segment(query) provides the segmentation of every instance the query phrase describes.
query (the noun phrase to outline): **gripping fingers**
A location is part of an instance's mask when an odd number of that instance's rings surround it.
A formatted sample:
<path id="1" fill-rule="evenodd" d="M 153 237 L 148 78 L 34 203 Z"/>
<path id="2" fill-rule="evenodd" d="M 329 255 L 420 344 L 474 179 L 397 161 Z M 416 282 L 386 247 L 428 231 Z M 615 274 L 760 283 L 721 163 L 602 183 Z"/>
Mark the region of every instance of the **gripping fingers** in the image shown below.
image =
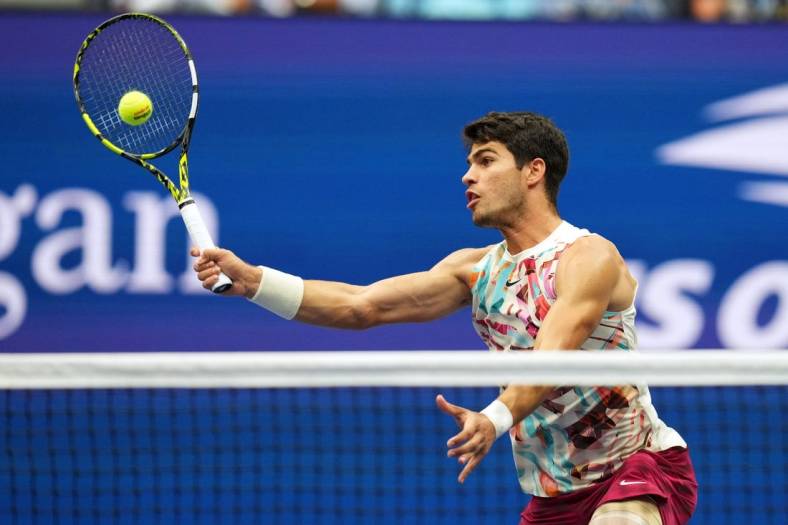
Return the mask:
<path id="1" fill-rule="evenodd" d="M 219 275 L 218 273 L 202 281 L 202 285 L 204 289 L 211 290 L 215 286 L 219 279 Z"/>
<path id="2" fill-rule="evenodd" d="M 220 273 L 220 269 L 217 267 L 213 267 L 205 269 L 198 272 L 197 276 L 200 281 L 204 281 L 209 278 L 213 276 L 218 276 Z"/>
<path id="3" fill-rule="evenodd" d="M 193 265 L 193 269 L 198 273 L 206 270 L 214 268 L 216 266 L 213 261 L 205 260 L 200 259 L 198 262 Z"/>

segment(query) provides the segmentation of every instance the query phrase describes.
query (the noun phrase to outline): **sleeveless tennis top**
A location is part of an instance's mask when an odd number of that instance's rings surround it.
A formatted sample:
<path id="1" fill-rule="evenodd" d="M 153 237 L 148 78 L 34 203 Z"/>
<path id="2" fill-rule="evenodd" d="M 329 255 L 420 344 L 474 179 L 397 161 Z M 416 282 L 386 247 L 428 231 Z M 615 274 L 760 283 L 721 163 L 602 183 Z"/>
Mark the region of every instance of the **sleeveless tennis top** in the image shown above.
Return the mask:
<path id="1" fill-rule="evenodd" d="M 553 496 L 581 489 L 608 477 L 619 468 L 627 457 L 642 449 L 657 451 L 685 444 L 679 434 L 659 420 L 646 385 L 623 385 L 612 387 L 584 387 L 560 386 L 530 415 L 509 431 L 520 486 L 524 492 L 539 496 Z M 471 278 L 473 299 L 472 312 L 474 328 L 491 351 L 532 351 L 540 326 L 556 299 L 555 276 L 562 254 L 578 238 L 591 235 L 588 230 L 576 228 L 565 221 L 543 241 L 515 255 L 509 254 L 505 241 L 496 245 L 474 266 Z M 623 311 L 604 313 L 598 326 L 581 346 L 582 351 L 629 351 L 636 347 L 636 336 L 634 328 L 635 304 Z"/>

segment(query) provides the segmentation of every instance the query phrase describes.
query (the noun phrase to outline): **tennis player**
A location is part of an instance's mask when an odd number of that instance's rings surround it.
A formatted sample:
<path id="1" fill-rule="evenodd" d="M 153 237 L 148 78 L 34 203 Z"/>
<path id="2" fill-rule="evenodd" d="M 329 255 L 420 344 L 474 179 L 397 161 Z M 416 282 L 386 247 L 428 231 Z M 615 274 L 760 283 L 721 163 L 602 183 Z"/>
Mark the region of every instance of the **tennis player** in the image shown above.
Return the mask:
<path id="1" fill-rule="evenodd" d="M 474 328 L 491 351 L 578 349 L 589 351 L 628 351 L 636 347 L 634 302 L 637 284 L 615 246 L 610 241 L 561 220 L 557 208 L 558 189 L 568 167 L 568 147 L 563 133 L 547 118 L 531 113 L 490 113 L 464 128 L 469 168 L 461 180 L 467 188 L 467 205 L 476 226 L 497 228 L 505 240 L 492 246 L 457 250 L 427 271 L 390 278 L 365 286 L 307 280 L 273 269 L 248 264 L 226 249 L 192 250 L 199 258 L 193 266 L 204 287 L 210 289 L 222 271 L 235 282 L 226 295 L 241 295 L 285 318 L 326 326 L 359 329 L 388 323 L 428 321 L 471 304 Z M 534 496 L 521 515 L 520 524 L 675 525 L 687 523 L 696 505 L 697 485 L 685 441 L 657 417 L 647 386 L 587 387 L 509 385 L 484 411 L 476 412 L 437 396 L 438 407 L 455 419 L 461 431 L 448 440 L 448 455 L 463 465 L 458 479 L 462 483 L 483 459 L 498 436 L 509 434 L 522 490 Z"/>

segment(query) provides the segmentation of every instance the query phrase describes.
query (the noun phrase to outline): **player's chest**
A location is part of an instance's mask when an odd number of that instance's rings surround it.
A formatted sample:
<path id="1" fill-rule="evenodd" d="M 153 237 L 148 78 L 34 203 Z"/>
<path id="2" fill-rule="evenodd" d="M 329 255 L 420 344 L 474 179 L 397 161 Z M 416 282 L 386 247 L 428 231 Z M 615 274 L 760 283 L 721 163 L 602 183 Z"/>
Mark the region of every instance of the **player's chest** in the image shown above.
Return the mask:
<path id="1" fill-rule="evenodd" d="M 478 316 L 491 315 L 518 316 L 522 310 L 534 311 L 540 321 L 543 317 L 543 309 L 551 304 L 552 291 L 551 287 L 555 271 L 548 267 L 546 271 L 538 272 L 539 262 L 533 258 L 527 258 L 521 261 L 499 261 L 495 264 L 491 262 L 479 269 L 474 277 L 475 284 L 472 289 L 474 298 L 473 303 L 474 309 Z"/>
<path id="2" fill-rule="evenodd" d="M 538 330 L 552 303 L 545 289 L 545 276 L 538 273 L 536 261 L 531 258 L 514 263 L 505 263 L 498 265 L 489 265 L 481 270 L 473 290 L 473 317 L 476 330 L 489 346 L 496 349 L 515 347 L 526 348 L 532 346 Z"/>

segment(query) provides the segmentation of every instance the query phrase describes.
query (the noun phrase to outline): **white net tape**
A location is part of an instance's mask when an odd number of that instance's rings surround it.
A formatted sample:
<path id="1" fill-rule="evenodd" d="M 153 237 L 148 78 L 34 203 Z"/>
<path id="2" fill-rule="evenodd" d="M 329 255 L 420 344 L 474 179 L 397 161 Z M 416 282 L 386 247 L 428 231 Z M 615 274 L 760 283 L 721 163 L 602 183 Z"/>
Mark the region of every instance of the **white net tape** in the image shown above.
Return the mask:
<path id="1" fill-rule="evenodd" d="M 477 351 L 386 351 L 303 352 L 126 353 L 42 354 L 0 354 L 0 388 L 218 388 L 361 386 L 488 386 L 514 383 L 587 386 L 647 383 L 654 386 L 771 385 L 788 384 L 788 351 L 756 351 L 695 350 L 655 352 L 580 352 L 552 351 L 492 353 Z"/>

